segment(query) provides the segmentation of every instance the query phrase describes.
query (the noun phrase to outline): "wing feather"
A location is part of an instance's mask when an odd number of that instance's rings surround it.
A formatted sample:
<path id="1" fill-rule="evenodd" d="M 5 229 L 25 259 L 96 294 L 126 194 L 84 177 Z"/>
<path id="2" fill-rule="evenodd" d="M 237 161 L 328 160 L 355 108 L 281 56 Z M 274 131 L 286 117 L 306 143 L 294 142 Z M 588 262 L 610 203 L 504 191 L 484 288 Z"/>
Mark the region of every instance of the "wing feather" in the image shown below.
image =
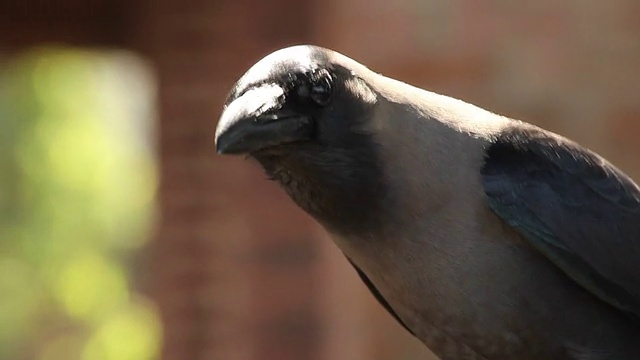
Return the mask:
<path id="1" fill-rule="evenodd" d="M 482 173 L 484 188 L 490 208 L 507 223 L 522 233 L 528 241 L 575 281 L 611 305 L 640 319 L 640 189 L 630 178 L 598 155 L 566 139 L 535 127 L 521 124 L 505 131 L 488 147 Z"/>

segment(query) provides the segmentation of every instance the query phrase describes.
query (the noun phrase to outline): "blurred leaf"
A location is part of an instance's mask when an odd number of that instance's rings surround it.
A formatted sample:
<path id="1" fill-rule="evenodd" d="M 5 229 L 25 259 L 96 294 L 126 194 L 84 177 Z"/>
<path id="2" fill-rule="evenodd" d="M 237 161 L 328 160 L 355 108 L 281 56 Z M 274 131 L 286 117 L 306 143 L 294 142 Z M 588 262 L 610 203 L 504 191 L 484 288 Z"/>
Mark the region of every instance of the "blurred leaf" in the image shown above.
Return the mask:
<path id="1" fill-rule="evenodd" d="M 10 61 L 0 73 L 0 293 L 0 359 L 36 358 L 48 360 L 80 358 L 103 351 L 107 359 L 152 359 L 157 355 L 160 338 L 160 324 L 151 305 L 139 299 L 130 285 L 134 282 L 127 263 L 134 251 L 143 246 L 153 223 L 156 185 L 156 168 L 149 138 L 151 131 L 148 123 L 153 95 L 153 81 L 144 63 L 131 54 L 120 52 L 99 53 L 59 48 L 47 48 L 30 51 Z"/>
<path id="2" fill-rule="evenodd" d="M 0 355 L 3 355 L 12 351 L 21 340 L 29 336 L 32 322 L 36 319 L 37 311 L 41 301 L 43 300 L 40 294 L 42 288 L 39 283 L 36 275 L 28 265 L 18 259 L 4 257 L 0 259 L 0 294 L 4 295 L 0 296 Z M 4 360 L 6 356 L 0 356 Z"/>
<path id="3" fill-rule="evenodd" d="M 82 352 L 83 339 L 78 336 L 72 335 L 64 334 L 62 335 L 50 340 L 46 343 L 37 360 L 57 360 L 80 359 Z"/>
<path id="4" fill-rule="evenodd" d="M 69 261 L 61 272 L 55 287 L 57 297 L 64 307 L 68 315 L 83 320 L 101 320 L 114 307 L 127 301 L 129 297 L 125 276 L 122 268 L 96 254 L 83 254 Z"/>
<path id="5" fill-rule="evenodd" d="M 150 310 L 150 306 L 142 302 L 138 303 L 134 302 L 112 316 L 101 326 L 86 347 L 83 358 L 85 360 L 147 360 L 156 358 L 158 354 L 160 334 L 160 325 L 156 313 Z"/>

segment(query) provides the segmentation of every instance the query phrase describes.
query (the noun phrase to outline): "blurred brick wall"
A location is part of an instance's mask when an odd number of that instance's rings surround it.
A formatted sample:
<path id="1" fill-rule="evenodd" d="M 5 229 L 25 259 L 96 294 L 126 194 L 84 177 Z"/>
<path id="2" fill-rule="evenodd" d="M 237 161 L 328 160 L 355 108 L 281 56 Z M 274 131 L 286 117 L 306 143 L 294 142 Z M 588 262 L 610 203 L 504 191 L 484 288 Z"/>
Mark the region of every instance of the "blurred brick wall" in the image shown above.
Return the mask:
<path id="1" fill-rule="evenodd" d="M 128 44 L 128 40 L 131 35 L 132 21 L 136 17 L 135 4 L 122 0 L 61 0 L 53 1 L 31 0 L 1 0 L 0 5 L 0 50 L 18 51 L 26 47 L 47 43 L 54 43 L 70 45 L 91 47 L 102 46 L 124 46 Z"/>

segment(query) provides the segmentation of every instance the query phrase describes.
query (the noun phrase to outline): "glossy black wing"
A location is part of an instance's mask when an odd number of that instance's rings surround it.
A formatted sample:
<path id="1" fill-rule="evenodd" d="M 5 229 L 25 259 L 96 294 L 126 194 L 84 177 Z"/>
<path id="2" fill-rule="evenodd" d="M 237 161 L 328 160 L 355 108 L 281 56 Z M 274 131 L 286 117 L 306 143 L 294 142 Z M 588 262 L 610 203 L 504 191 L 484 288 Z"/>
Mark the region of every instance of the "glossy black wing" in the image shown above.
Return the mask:
<path id="1" fill-rule="evenodd" d="M 623 311 L 640 318 L 640 189 L 631 179 L 601 157 L 570 141 L 532 126 L 521 125 L 501 134 L 487 150 L 482 176 L 489 207 L 507 223 L 522 233 L 528 241 L 575 281 L 603 300 Z"/>

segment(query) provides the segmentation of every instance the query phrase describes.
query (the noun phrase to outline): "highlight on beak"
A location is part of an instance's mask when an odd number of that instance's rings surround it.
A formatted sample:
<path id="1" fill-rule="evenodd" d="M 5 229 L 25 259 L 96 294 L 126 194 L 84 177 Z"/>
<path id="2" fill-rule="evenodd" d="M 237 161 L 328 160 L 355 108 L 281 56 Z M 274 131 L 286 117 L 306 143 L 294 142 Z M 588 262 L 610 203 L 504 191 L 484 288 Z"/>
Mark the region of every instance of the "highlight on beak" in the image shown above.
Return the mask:
<path id="1" fill-rule="evenodd" d="M 284 101 L 284 91 L 280 86 L 273 84 L 268 84 L 249 90 L 226 106 L 218 123 L 215 137 L 216 149 L 219 154 L 240 154 L 253 152 L 273 146 L 312 138 L 313 126 L 311 118 L 290 112 L 282 108 Z"/>

